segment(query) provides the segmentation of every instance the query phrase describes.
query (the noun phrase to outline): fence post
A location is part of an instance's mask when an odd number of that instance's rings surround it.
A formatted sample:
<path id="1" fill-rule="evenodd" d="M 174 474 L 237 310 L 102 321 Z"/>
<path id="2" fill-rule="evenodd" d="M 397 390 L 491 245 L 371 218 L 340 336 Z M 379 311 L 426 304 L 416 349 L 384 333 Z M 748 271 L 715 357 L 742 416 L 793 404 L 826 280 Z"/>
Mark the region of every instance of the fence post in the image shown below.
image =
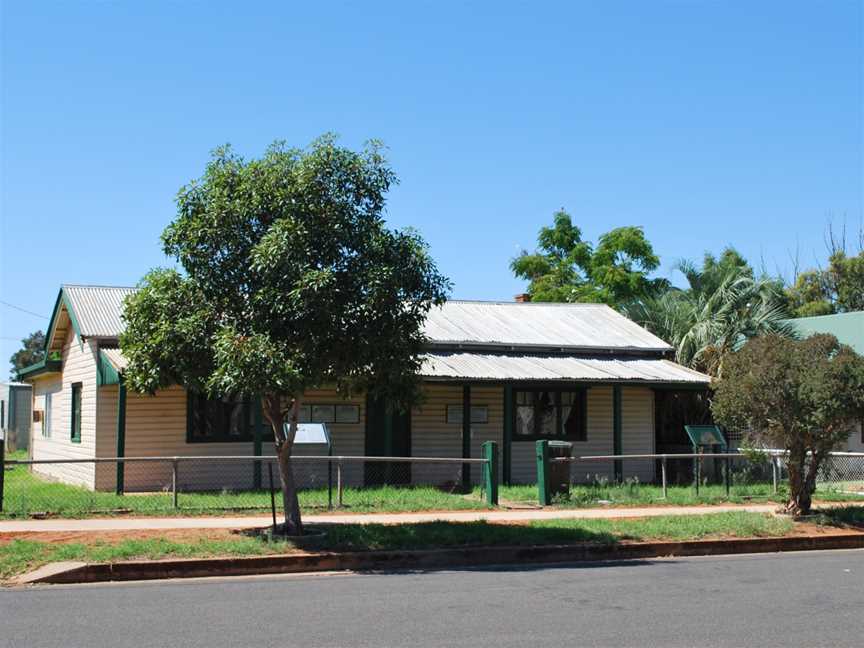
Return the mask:
<path id="1" fill-rule="evenodd" d="M 5 471 L 5 443 L 4 432 L 0 429 L 0 512 L 3 512 L 4 493 Z"/>
<path id="2" fill-rule="evenodd" d="M 337 504 L 340 509 L 343 505 L 343 483 L 342 466 L 342 462 L 340 458 L 337 462 Z"/>
<path id="3" fill-rule="evenodd" d="M 661 466 L 662 488 L 662 495 L 663 499 L 667 499 L 667 458 L 664 453 L 661 459 Z"/>
<path id="4" fill-rule="evenodd" d="M 731 485 L 731 459 L 728 455 L 725 459 L 725 489 L 727 499 L 730 495 Z"/>
<path id="5" fill-rule="evenodd" d="M 772 480 L 773 494 L 777 495 L 778 491 L 778 459 L 775 454 L 772 458 Z"/>
<path id="6" fill-rule="evenodd" d="M 489 506 L 498 506 L 498 447 L 496 442 L 492 441 L 487 441 L 482 444 L 482 455 L 486 461 L 483 465 L 483 481 L 486 494 L 486 501 Z"/>
<path id="7" fill-rule="evenodd" d="M 695 487 L 695 493 L 698 497 L 699 494 L 700 470 L 700 458 L 697 456 L 693 456 L 693 468 Z"/>
<path id="8" fill-rule="evenodd" d="M 178 461 L 175 457 L 172 461 L 172 488 L 173 508 L 176 509 L 178 508 Z"/>
<path id="9" fill-rule="evenodd" d="M 535 445 L 536 457 L 536 469 L 537 477 L 538 497 L 539 505 L 546 506 L 551 503 L 551 496 L 549 480 L 549 453 L 548 440 L 538 440 Z"/>

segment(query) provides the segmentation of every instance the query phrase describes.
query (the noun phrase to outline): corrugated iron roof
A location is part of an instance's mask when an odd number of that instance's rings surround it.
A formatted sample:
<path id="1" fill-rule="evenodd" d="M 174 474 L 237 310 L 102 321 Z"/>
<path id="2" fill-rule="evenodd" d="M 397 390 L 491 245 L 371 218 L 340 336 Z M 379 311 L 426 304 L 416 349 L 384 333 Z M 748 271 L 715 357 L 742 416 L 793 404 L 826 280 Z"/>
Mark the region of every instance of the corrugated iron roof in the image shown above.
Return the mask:
<path id="1" fill-rule="evenodd" d="M 438 379 L 505 380 L 545 381 L 550 380 L 569 380 L 607 382 L 615 381 L 708 384 L 711 377 L 664 359 L 644 358 L 630 356 L 618 357 L 605 357 L 521 354 L 500 354 L 469 352 L 435 352 L 426 354 L 420 372 L 423 377 Z"/>
<path id="2" fill-rule="evenodd" d="M 80 334 L 85 337 L 117 337 L 123 329 L 121 316 L 123 299 L 128 295 L 134 292 L 134 288 L 126 287 L 91 286 L 79 285 L 64 285 L 63 290 L 69 301 L 77 321 Z"/>
<path id="3" fill-rule="evenodd" d="M 119 348 L 101 348 L 100 350 L 106 360 L 108 360 L 115 370 L 119 372 L 123 371 L 128 366 L 128 359 L 124 356 Z"/>
<path id="4" fill-rule="evenodd" d="M 431 310 L 424 325 L 424 332 L 432 345 L 495 346 L 544 349 L 665 352 L 673 349 L 668 344 L 606 305 L 600 304 L 570 304 L 491 302 L 453 300 Z M 121 316 L 123 299 L 136 289 L 127 287 L 65 285 L 63 289 L 71 304 L 82 335 L 93 337 L 118 337 L 123 327 Z"/>
<path id="5" fill-rule="evenodd" d="M 615 349 L 664 352 L 673 349 L 668 344 L 608 306 L 601 304 L 566 304 L 463 301 L 454 300 L 431 310 L 425 324 L 425 334 L 434 344 L 475 345 L 492 345 L 573 349 Z"/>

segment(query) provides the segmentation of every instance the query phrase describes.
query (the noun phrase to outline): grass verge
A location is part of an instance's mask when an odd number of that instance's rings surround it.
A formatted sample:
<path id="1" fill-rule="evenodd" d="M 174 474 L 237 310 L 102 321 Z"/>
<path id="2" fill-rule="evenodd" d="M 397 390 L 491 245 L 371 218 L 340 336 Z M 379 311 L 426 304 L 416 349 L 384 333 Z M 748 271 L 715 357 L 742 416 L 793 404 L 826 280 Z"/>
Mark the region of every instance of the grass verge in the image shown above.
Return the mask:
<path id="1" fill-rule="evenodd" d="M 567 544 L 609 544 L 631 541 L 664 540 L 689 540 L 730 537 L 779 537 L 790 533 L 795 525 L 790 520 L 757 513 L 733 512 L 693 516 L 667 516 L 639 519 L 603 520 L 544 520 L 525 525 L 510 524 L 437 522 L 393 525 L 328 525 L 326 537 L 315 545 L 315 549 L 341 551 L 401 550 L 481 546 Z M 50 562 L 69 560 L 89 562 L 110 562 L 123 560 L 225 556 L 250 556 L 285 553 L 299 550 L 289 542 L 269 542 L 258 536 L 232 534 L 221 538 L 202 538 L 181 541 L 162 538 L 128 539 L 113 543 L 102 540 L 61 544 L 20 539 L 0 544 L 0 579 L 7 579 Z"/>

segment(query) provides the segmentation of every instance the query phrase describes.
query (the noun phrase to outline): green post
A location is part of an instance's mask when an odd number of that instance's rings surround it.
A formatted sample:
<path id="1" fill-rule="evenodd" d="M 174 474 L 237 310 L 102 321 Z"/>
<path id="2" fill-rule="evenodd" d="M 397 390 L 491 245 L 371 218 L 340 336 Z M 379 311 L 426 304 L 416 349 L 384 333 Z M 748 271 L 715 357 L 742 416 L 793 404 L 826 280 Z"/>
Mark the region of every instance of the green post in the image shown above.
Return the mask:
<path id="1" fill-rule="evenodd" d="M 503 441 L 503 482 L 508 485 L 511 485 L 512 462 L 512 447 L 513 429 L 515 421 L 514 392 L 512 384 L 504 386 L 504 418 Z"/>
<path id="2" fill-rule="evenodd" d="M 613 454 L 618 455 L 622 454 L 623 447 L 622 438 L 622 393 L 620 384 L 613 386 Z M 623 461 L 619 459 L 614 461 L 614 480 L 619 483 L 623 481 Z"/>
<path id="3" fill-rule="evenodd" d="M 5 433 L 0 429 L 0 512 L 3 512 L 4 491 L 5 469 Z"/>
<path id="4" fill-rule="evenodd" d="M 551 504 L 551 491 L 549 481 L 549 451 L 548 440 L 537 440 L 535 446 L 536 452 L 538 498 L 540 505 L 547 506 Z"/>
<path id="5" fill-rule="evenodd" d="M 116 456 L 119 458 L 125 457 L 126 406 L 127 404 L 127 390 L 123 379 L 121 376 L 118 386 L 118 400 L 117 417 L 116 440 Z M 125 488 L 125 461 L 118 461 L 116 464 L 116 478 L 115 491 L 117 495 L 123 495 Z"/>
<path id="6" fill-rule="evenodd" d="M 727 456 L 725 459 L 725 488 L 726 494 L 727 500 L 730 496 L 731 484 L 731 458 Z"/>
<path id="7" fill-rule="evenodd" d="M 486 501 L 489 506 L 498 506 L 498 447 L 496 442 L 492 441 L 487 441 L 482 444 L 482 457 L 487 460 L 483 465 L 484 486 L 486 494 Z"/>
<path id="8" fill-rule="evenodd" d="M 259 399 L 255 408 L 253 430 L 253 455 L 259 458 L 262 454 L 262 440 L 263 432 L 262 428 L 263 424 L 262 407 L 260 399 Z M 257 490 L 262 488 L 262 472 L 261 461 L 254 461 L 253 466 L 253 488 Z"/>

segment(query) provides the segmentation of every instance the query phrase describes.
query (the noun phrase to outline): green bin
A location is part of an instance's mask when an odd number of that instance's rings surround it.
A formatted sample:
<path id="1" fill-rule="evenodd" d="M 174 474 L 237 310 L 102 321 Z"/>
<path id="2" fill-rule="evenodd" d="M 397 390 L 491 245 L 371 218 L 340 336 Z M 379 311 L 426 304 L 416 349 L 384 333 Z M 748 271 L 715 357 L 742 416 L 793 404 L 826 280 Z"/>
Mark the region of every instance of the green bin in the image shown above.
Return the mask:
<path id="1" fill-rule="evenodd" d="M 556 496 L 569 496 L 570 488 L 570 475 L 571 461 L 554 461 L 554 459 L 568 458 L 572 457 L 572 444 L 568 442 L 542 440 L 537 442 L 537 473 L 540 505 L 549 505 Z"/>

